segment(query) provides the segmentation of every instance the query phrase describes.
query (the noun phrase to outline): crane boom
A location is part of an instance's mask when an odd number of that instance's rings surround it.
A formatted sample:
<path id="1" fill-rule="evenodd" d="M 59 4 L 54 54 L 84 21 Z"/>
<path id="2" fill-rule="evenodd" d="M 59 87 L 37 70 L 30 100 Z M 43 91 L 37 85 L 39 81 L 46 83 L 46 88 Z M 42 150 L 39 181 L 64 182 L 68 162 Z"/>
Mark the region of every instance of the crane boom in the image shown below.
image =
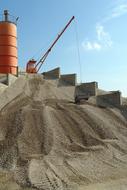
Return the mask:
<path id="1" fill-rule="evenodd" d="M 57 38 L 56 38 L 48 49 L 37 63 L 35 60 L 31 60 L 27 63 L 26 72 L 29 73 L 38 73 L 42 65 L 46 59 L 48 55 L 51 51 L 52 49 L 63 34 L 69 26 L 74 19 L 75 17 L 73 16 L 66 25 L 60 33 L 61 34 L 58 34 Z"/>

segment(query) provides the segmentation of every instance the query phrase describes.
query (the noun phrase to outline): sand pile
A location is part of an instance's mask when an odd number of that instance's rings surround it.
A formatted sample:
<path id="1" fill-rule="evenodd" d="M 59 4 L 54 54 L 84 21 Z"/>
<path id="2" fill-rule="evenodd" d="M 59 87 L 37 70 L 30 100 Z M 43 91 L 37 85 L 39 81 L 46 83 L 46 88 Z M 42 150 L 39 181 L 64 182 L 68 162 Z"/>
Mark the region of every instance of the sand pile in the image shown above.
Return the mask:
<path id="1" fill-rule="evenodd" d="M 91 104 L 79 105 L 74 105 L 72 95 L 72 89 L 59 87 L 55 82 L 44 80 L 41 75 L 28 75 L 23 77 L 18 78 L 15 83 L 6 89 L 0 96 L 0 164 L 1 170 L 7 170 L 12 172 L 17 183 L 27 187 L 35 187 L 39 189 L 54 190 L 66 190 L 77 189 L 82 185 L 87 185 L 97 183 L 102 183 L 106 181 L 114 180 L 127 177 L 127 110 L 126 106 L 119 108 L 121 109 L 111 108 L 99 108 Z"/>

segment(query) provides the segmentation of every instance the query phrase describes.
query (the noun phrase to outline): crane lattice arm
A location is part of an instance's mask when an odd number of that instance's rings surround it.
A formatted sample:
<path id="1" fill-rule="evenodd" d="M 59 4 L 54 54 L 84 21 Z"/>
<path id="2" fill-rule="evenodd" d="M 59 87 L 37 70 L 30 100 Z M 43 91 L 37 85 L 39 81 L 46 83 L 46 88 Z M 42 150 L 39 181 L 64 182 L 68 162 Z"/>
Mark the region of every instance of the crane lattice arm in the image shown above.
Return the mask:
<path id="1" fill-rule="evenodd" d="M 28 73 L 38 73 L 42 65 L 45 61 L 47 57 L 51 51 L 54 46 L 60 38 L 62 35 L 66 30 L 74 19 L 75 17 L 73 16 L 66 25 L 61 32 L 54 41 L 45 53 L 37 63 L 36 61 L 32 59 L 33 60 L 29 60 L 28 64 L 27 62 L 26 71 Z"/>

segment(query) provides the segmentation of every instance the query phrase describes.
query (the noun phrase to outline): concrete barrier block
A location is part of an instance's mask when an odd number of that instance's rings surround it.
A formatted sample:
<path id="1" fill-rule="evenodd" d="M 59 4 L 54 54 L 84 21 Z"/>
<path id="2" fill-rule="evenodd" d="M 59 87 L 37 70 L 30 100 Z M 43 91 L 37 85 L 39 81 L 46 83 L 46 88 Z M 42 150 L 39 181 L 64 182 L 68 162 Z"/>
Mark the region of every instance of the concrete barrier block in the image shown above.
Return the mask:
<path id="1" fill-rule="evenodd" d="M 60 77 L 60 68 L 58 68 L 60 67 L 56 68 L 50 71 L 42 73 L 44 77 L 44 79 L 59 79 Z"/>
<path id="2" fill-rule="evenodd" d="M 7 85 L 9 86 L 14 83 L 17 79 L 17 77 L 11 74 L 8 74 L 7 77 Z"/>
<path id="3" fill-rule="evenodd" d="M 17 97 L 25 93 L 23 93 L 23 89 L 25 86 L 26 82 L 26 78 L 22 76 L 18 78 L 15 83 L 14 83 L 9 87 L 6 88 L 2 94 L 0 94 L 0 110 L 6 105 Z"/>
<path id="4" fill-rule="evenodd" d="M 85 95 L 88 95 L 89 97 L 92 96 L 96 96 L 97 95 L 98 83 L 96 82 L 89 82 L 87 83 L 83 83 L 79 85 L 75 88 L 78 88 L 76 89 L 77 93 L 81 94 L 79 93 L 81 93 Z"/>
<path id="5" fill-rule="evenodd" d="M 8 74 L 0 74 L 0 83 L 7 85 L 8 83 Z"/>
<path id="6" fill-rule="evenodd" d="M 66 75 L 62 75 L 61 74 L 60 79 L 59 81 L 62 86 L 62 84 L 65 85 L 63 84 L 74 86 L 77 84 L 77 75 L 75 74 L 64 74 Z"/>
<path id="7" fill-rule="evenodd" d="M 17 78 L 17 77 L 11 74 L 0 74 L 0 83 L 4 84 L 9 86 L 14 83 Z"/>
<path id="8" fill-rule="evenodd" d="M 106 107 L 113 106 L 118 107 L 122 105 L 122 99 L 121 92 L 119 91 L 111 91 L 110 93 L 102 95 L 98 95 L 96 99 L 97 104 L 98 106 L 102 106 Z"/>

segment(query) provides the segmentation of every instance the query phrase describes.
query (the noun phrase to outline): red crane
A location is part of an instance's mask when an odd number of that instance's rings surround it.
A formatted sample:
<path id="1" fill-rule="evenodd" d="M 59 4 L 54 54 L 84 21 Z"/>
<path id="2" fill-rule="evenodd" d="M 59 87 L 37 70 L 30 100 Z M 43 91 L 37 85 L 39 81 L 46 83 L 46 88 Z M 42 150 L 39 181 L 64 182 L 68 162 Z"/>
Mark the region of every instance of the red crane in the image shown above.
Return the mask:
<path id="1" fill-rule="evenodd" d="M 38 62 L 37 61 L 33 59 L 29 60 L 26 66 L 26 72 L 29 73 L 38 73 L 42 65 L 45 61 L 47 57 L 51 51 L 54 46 L 65 31 L 74 19 L 75 17 L 73 16 L 66 25 L 61 32 L 54 41 L 49 48 L 44 54 Z"/>

